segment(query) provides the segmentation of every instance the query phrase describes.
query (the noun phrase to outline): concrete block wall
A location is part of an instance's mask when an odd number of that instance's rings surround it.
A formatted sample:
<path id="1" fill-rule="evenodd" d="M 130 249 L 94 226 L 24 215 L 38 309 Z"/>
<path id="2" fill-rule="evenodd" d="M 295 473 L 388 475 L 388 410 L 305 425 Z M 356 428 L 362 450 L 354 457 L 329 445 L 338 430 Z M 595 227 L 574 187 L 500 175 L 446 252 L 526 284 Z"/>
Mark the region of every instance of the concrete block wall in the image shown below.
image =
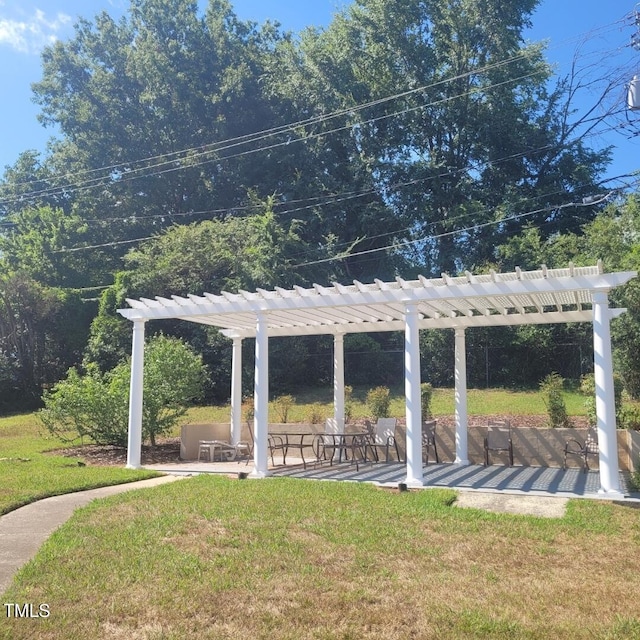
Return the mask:
<path id="1" fill-rule="evenodd" d="M 512 427 L 512 437 L 514 453 L 514 465 L 523 466 L 562 467 L 564 447 L 567 439 L 574 438 L 583 441 L 587 430 L 574 428 Z M 196 460 L 198 455 L 198 445 L 200 440 L 217 440 L 230 441 L 230 423 L 185 424 L 181 430 L 181 441 L 180 458 L 184 460 Z M 637 468 L 640 455 L 640 432 L 617 430 L 620 469 L 624 471 L 632 471 Z M 440 462 L 453 462 L 455 458 L 455 428 L 451 425 L 441 424 L 437 426 L 436 438 Z M 484 464 L 484 451 L 483 444 L 487 429 L 484 425 L 470 424 L 468 431 L 468 452 L 470 464 Z M 274 434 L 283 433 L 323 433 L 324 424 L 275 423 L 269 425 L 269 432 Z M 402 459 L 406 450 L 406 428 L 401 422 L 396 429 L 396 437 Z M 491 452 L 490 462 L 497 464 L 508 464 L 507 454 Z M 250 441 L 251 437 L 247 424 L 243 423 L 240 440 Z M 577 467 L 581 466 L 581 460 L 575 456 L 568 456 L 568 466 Z M 362 425 L 347 425 L 346 432 L 354 432 L 362 430 Z M 598 469 L 598 457 L 590 457 L 590 468 Z M 313 451 L 309 447 L 304 456 L 311 458 Z M 391 450 L 391 459 L 395 459 L 395 452 Z"/>
<path id="2" fill-rule="evenodd" d="M 208 423 L 196 424 L 184 424 L 181 428 L 181 436 L 180 459 L 185 460 L 198 460 L 199 440 L 218 440 L 231 442 L 230 423 Z M 324 424 L 311 424 L 289 423 L 285 424 L 273 423 L 269 425 L 269 432 L 274 434 L 283 433 L 307 433 L 314 434 L 324 432 Z M 252 438 L 247 423 L 242 423 L 240 440 L 250 442 Z M 313 454 L 310 445 L 305 452 L 305 456 Z"/>
<path id="3" fill-rule="evenodd" d="M 586 430 L 573 428 L 512 427 L 512 439 L 515 465 L 523 466 L 562 467 L 564 460 L 564 448 L 567 440 L 573 438 L 584 441 Z M 640 433 L 623 430 L 617 430 L 619 466 L 622 471 L 632 471 L 637 466 L 640 453 Z M 452 463 L 455 459 L 455 427 L 451 425 L 438 425 L 436 433 L 436 439 L 440 461 Z M 484 464 L 484 440 L 487 430 L 487 426 L 477 425 L 470 425 L 468 429 L 468 456 L 471 464 Z M 489 462 L 499 464 L 508 464 L 508 454 L 491 452 Z M 581 467 L 581 461 L 578 456 L 567 456 L 567 467 Z M 405 434 L 404 427 L 398 427 L 397 432 L 403 456 L 405 448 Z M 599 465 L 597 457 L 590 456 L 589 461 L 590 468 L 597 469 Z"/>

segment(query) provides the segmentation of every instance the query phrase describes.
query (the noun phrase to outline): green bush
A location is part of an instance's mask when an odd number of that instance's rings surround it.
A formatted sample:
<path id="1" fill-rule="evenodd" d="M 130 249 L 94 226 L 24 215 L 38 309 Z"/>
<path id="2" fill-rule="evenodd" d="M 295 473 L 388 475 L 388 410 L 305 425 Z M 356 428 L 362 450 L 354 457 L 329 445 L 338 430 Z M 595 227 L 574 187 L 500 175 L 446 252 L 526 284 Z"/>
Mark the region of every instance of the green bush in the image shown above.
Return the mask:
<path id="1" fill-rule="evenodd" d="M 38 416 L 49 432 L 66 440 L 88 437 L 97 443 L 123 446 L 127 445 L 130 372 L 130 363 L 126 360 L 105 374 L 100 373 L 96 365 L 90 365 L 83 377 L 74 369 L 70 370 L 67 379 L 56 384 L 51 391 L 44 394 L 44 408 Z M 168 432 L 186 411 L 188 403 L 202 396 L 207 373 L 201 358 L 180 340 L 160 335 L 150 340 L 145 346 L 144 369 L 144 394 L 142 428 L 143 440 L 156 444 L 156 438 Z"/>
<path id="2" fill-rule="evenodd" d="M 421 383 L 421 408 L 422 420 L 427 420 L 432 418 L 432 411 L 431 406 L 433 395 L 433 386 L 429 383 Z"/>
<path id="3" fill-rule="evenodd" d="M 273 404 L 274 410 L 278 418 L 279 422 L 284 423 L 288 423 L 289 413 L 296 400 L 292 395 L 282 395 L 274 399 Z"/>
<path id="4" fill-rule="evenodd" d="M 630 474 L 629 481 L 629 487 L 632 492 L 640 492 L 640 470 L 637 470 Z M 640 465 L 640 460 L 638 462 Z"/>
<path id="5" fill-rule="evenodd" d="M 560 375 L 554 372 L 545 377 L 540 384 L 540 390 L 543 396 L 543 400 L 547 408 L 550 424 L 552 428 L 565 427 L 571 427 L 571 423 L 568 417 L 565 400 L 563 395 L 564 381 Z"/>
<path id="6" fill-rule="evenodd" d="M 582 376 L 580 383 L 580 391 L 585 397 L 584 404 L 589 425 L 596 425 L 596 419 L 595 388 L 595 378 L 593 373 Z"/>
<path id="7" fill-rule="evenodd" d="M 618 428 L 628 428 L 637 429 L 638 422 L 639 418 L 637 409 L 625 407 L 623 401 L 623 393 L 624 387 L 622 379 L 618 375 L 614 375 L 614 394 L 616 410 L 616 420 Z M 596 425 L 595 377 L 593 373 L 584 375 L 581 379 L 580 391 L 585 397 L 584 406 L 585 406 L 588 419 L 590 425 Z"/>
<path id="8" fill-rule="evenodd" d="M 320 424 L 324 422 L 326 418 L 326 412 L 322 404 L 315 402 L 317 403 L 312 403 L 309 407 L 307 415 L 307 421 L 312 424 Z"/>
<path id="9" fill-rule="evenodd" d="M 370 415 L 375 419 L 389 417 L 390 405 L 390 391 L 388 387 L 379 386 L 367 392 L 366 400 L 366 404 L 369 410 Z"/>
<path id="10" fill-rule="evenodd" d="M 66 442 L 71 442 L 79 437 L 83 439 L 87 437 L 99 444 L 111 444 L 119 446 L 126 446 L 128 429 L 128 387 L 121 375 L 101 374 L 97 366 L 93 364 L 88 367 L 87 373 L 82 377 L 76 369 L 70 369 L 66 379 L 56 384 L 51 391 L 46 391 L 43 398 L 45 407 L 38 413 L 40 419 L 49 432 Z"/>
<path id="11" fill-rule="evenodd" d="M 633 405 L 623 405 L 621 409 L 617 410 L 617 422 L 619 428 L 635 430 L 636 431 L 640 431 L 640 407 Z"/>
<path id="12" fill-rule="evenodd" d="M 353 387 L 347 384 L 344 388 L 344 415 L 345 423 L 349 423 L 353 416 Z"/>

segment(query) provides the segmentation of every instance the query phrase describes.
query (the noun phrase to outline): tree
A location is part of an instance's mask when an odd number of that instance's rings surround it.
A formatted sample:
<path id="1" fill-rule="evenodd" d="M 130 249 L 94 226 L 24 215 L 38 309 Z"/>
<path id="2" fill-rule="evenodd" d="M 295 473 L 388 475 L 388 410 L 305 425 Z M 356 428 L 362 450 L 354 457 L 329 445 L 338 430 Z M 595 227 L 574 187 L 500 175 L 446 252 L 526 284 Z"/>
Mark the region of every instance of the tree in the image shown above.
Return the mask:
<path id="1" fill-rule="evenodd" d="M 558 234 L 545 238 L 539 230 L 529 227 L 500 247 L 498 253 L 503 260 L 503 264 L 510 268 L 518 264 L 525 268 L 532 268 L 543 263 L 551 267 L 566 266 L 571 260 L 578 264 L 593 264 L 602 259 L 606 270 L 638 270 L 640 266 L 640 206 L 637 194 L 618 199 L 608 206 L 593 220 L 582 227 L 579 232 Z M 612 323 L 612 337 L 616 367 L 623 379 L 626 390 L 635 398 L 640 397 L 640 286 L 635 279 L 622 287 L 615 289 L 610 295 L 610 305 L 627 309 L 626 313 Z M 579 336 L 580 328 L 569 330 L 574 337 Z M 586 335 L 579 339 L 585 344 Z"/>
<path id="2" fill-rule="evenodd" d="M 130 371 L 130 362 L 122 361 L 111 372 L 101 374 L 95 365 L 89 366 L 86 374 L 80 375 L 77 370 L 71 368 L 66 379 L 56 384 L 52 390 L 44 395 L 44 409 L 39 413 L 42 422 L 52 434 L 70 440 L 80 437 L 89 437 L 96 443 L 125 446 L 127 442 Z M 188 403 L 202 396 L 206 372 L 201 357 L 195 354 L 182 341 L 160 335 L 145 344 L 143 420 L 142 425 L 143 439 L 151 442 L 152 446 L 156 446 L 156 439 L 169 431 L 186 411 Z"/>
<path id="3" fill-rule="evenodd" d="M 102 293 L 98 315 L 92 324 L 91 334 L 85 356 L 85 363 L 96 363 L 102 372 L 109 369 L 130 350 L 130 323 L 117 314 L 117 309 L 126 306 L 126 297 L 186 295 L 271 287 L 301 282 L 288 270 L 289 256 L 305 250 L 305 246 L 298 237 L 295 222 L 286 228 L 279 223 L 272 211 L 267 208 L 262 214 L 242 218 L 238 217 L 173 227 L 126 255 L 125 263 L 129 270 L 118 274 L 114 285 Z M 221 401 L 227 400 L 230 386 L 231 343 L 214 328 L 197 323 L 166 322 L 162 328 L 166 333 L 184 338 L 203 358 L 212 373 L 211 382 L 206 396 Z M 272 342 L 272 381 L 274 389 L 317 379 L 313 368 L 301 355 L 307 351 L 306 339 L 298 339 L 295 351 L 289 343 Z"/>
<path id="4" fill-rule="evenodd" d="M 585 228 L 583 260 L 592 260 L 603 257 L 607 269 L 640 270 L 640 198 L 635 193 L 608 207 L 606 211 Z M 611 305 L 627 309 L 626 313 L 612 323 L 612 338 L 614 346 L 614 359 L 627 391 L 635 399 L 640 398 L 640 285 L 637 278 L 611 293 Z"/>
<path id="5" fill-rule="evenodd" d="M 6 230 L 0 237 L 0 248 L 1 262 L 4 268 L 14 272 L 20 271 L 39 283 L 48 286 L 68 288 L 81 288 L 92 282 L 101 282 L 105 278 L 104 267 L 86 260 L 86 254 L 68 250 L 81 243 L 87 235 L 87 224 L 76 215 L 66 213 L 61 209 L 55 209 L 49 206 L 44 206 L 37 208 L 27 208 L 7 216 L 5 220 Z"/>
<path id="6" fill-rule="evenodd" d="M 88 330 L 90 310 L 75 293 L 41 286 L 23 273 L 6 273 L 0 279 L 0 364 L 7 383 L 0 392 L 0 404 L 11 410 L 31 408 L 39 404 L 42 389 L 58 380 L 71 364 L 78 361 L 85 343 Z"/>
<path id="7" fill-rule="evenodd" d="M 304 73 L 310 78 L 318 103 L 330 109 L 341 108 L 362 162 L 376 179 L 375 186 L 387 206 L 385 222 L 398 238 L 416 243 L 400 254 L 422 266 L 429 273 L 456 272 L 492 261 L 496 244 L 521 224 L 510 219 L 530 208 L 543 210 L 531 218 L 536 224 L 546 220 L 548 233 L 567 228 L 570 212 L 553 208 L 565 200 L 568 189 L 578 196 L 589 191 L 608 154 L 589 151 L 566 120 L 571 112 L 561 100 L 568 95 L 565 87 L 550 93 L 545 89 L 551 72 L 538 45 L 524 45 L 523 32 L 538 0 L 453 0 L 449 2 L 409 0 L 357 0 L 337 16 L 326 32 L 308 32 L 301 40 Z"/>
<path id="8" fill-rule="evenodd" d="M 288 269 L 289 255 L 304 251 L 305 247 L 298 237 L 298 230 L 294 224 L 285 229 L 268 208 L 264 213 L 246 217 L 230 217 L 222 221 L 206 221 L 189 225 L 176 226 L 125 255 L 125 264 L 131 272 L 129 295 L 185 295 L 204 292 L 219 293 L 223 290 L 235 291 L 241 288 L 284 286 L 289 282 L 293 284 L 292 275 Z"/>
<path id="9" fill-rule="evenodd" d="M 227 209 L 247 204 L 248 190 L 258 183 L 259 167 L 251 159 L 234 156 L 235 147 L 217 143 L 268 128 L 271 122 L 269 104 L 262 96 L 260 85 L 265 60 L 279 36 L 271 26 L 258 31 L 253 24 L 238 21 L 226 0 L 211 0 L 205 15 L 201 16 L 195 0 L 132 0 L 129 14 L 117 22 L 104 12 L 91 21 L 81 18 L 70 41 L 58 41 L 43 52 L 43 79 L 34 85 L 35 100 L 42 108 L 40 119 L 46 125 L 58 125 L 62 135 L 47 164 L 68 177 L 66 190 L 73 193 L 74 210 L 93 220 L 94 233 L 103 243 L 110 239 L 116 242 L 144 236 L 175 224 L 225 215 Z"/>

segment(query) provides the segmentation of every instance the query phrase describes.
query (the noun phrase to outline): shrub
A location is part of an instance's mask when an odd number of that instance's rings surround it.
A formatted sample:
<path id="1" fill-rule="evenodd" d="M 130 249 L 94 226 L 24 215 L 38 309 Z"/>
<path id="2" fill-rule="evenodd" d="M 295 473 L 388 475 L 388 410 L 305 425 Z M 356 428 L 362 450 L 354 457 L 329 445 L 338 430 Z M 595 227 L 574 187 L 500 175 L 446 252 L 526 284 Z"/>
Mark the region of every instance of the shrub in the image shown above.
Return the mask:
<path id="1" fill-rule="evenodd" d="M 593 373 L 582 376 L 580 383 L 580 391 L 585 397 L 584 404 L 589 425 L 596 425 L 595 385 L 595 378 Z"/>
<path id="2" fill-rule="evenodd" d="M 349 385 L 344 387 L 344 415 L 345 423 L 349 423 L 353 416 L 353 387 Z"/>
<path id="3" fill-rule="evenodd" d="M 629 489 L 633 492 L 640 492 L 640 470 L 638 470 L 633 472 L 630 476 L 629 481 Z"/>
<path id="4" fill-rule="evenodd" d="M 320 424 L 324 422 L 326 418 L 326 413 L 324 408 L 322 404 L 316 402 L 310 405 L 308 410 L 307 419 L 309 423 L 314 424 Z"/>
<path id="5" fill-rule="evenodd" d="M 288 421 L 289 413 L 296 400 L 293 396 L 289 395 L 283 395 L 274 399 L 273 406 L 280 423 L 287 423 Z"/>
<path id="6" fill-rule="evenodd" d="M 242 414 L 246 423 L 251 426 L 253 422 L 255 414 L 254 399 L 253 397 L 248 397 L 243 400 L 242 409 Z"/>
<path id="7" fill-rule="evenodd" d="M 540 390 L 543 396 L 543 400 L 547 408 L 550 424 L 552 428 L 565 427 L 570 427 L 571 423 L 568 417 L 565 400 L 563 394 L 564 380 L 560 375 L 554 372 L 546 376 L 540 384 Z"/>
<path id="8" fill-rule="evenodd" d="M 370 413 L 373 419 L 389 417 L 390 405 L 390 391 L 388 387 L 379 386 L 367 392 L 366 403 Z"/>
<path id="9" fill-rule="evenodd" d="M 421 383 L 421 408 L 422 420 L 426 420 L 432 418 L 432 414 L 431 405 L 433 394 L 433 386 L 429 383 Z"/>
<path id="10" fill-rule="evenodd" d="M 122 376 L 113 377 L 108 374 L 101 374 L 97 366 L 93 363 L 82 377 L 76 369 L 70 369 L 67 378 L 54 386 L 51 391 L 45 391 L 43 398 L 45 407 L 39 412 L 39 418 L 50 433 L 67 442 L 88 437 L 98 444 L 109 444 L 126 447 L 128 430 L 128 387 L 124 386 Z"/>
<path id="11" fill-rule="evenodd" d="M 624 406 L 619 410 L 617 412 L 617 420 L 619 428 L 629 429 L 637 431 L 640 431 L 640 408 L 634 405 L 630 405 L 628 406 Z"/>
<path id="12" fill-rule="evenodd" d="M 633 408 L 627 409 L 623 403 L 623 394 L 624 386 L 622 380 L 619 375 L 614 375 L 614 394 L 616 410 L 616 420 L 618 428 L 630 428 L 635 429 L 638 427 L 632 425 L 637 423 L 638 418 L 637 413 Z M 584 375 L 581 379 L 580 391 L 585 397 L 584 406 L 585 406 L 588 419 L 590 425 L 596 425 L 595 377 L 593 373 Z"/>
<path id="13" fill-rule="evenodd" d="M 40 413 L 41 420 L 50 433 L 67 440 L 77 437 L 89 437 L 97 443 L 125 446 L 127 442 L 130 371 L 130 363 L 126 360 L 105 374 L 100 373 L 96 365 L 89 365 L 86 375 L 82 376 L 74 369 L 70 370 L 67 379 L 56 384 L 50 392 L 46 392 L 43 398 L 45 407 Z M 160 335 L 150 340 L 145 346 L 144 371 L 144 397 L 142 427 L 143 440 L 149 440 L 152 445 L 156 445 L 156 438 L 168 432 L 186 411 L 188 403 L 202 396 L 207 372 L 200 357 L 180 340 Z"/>

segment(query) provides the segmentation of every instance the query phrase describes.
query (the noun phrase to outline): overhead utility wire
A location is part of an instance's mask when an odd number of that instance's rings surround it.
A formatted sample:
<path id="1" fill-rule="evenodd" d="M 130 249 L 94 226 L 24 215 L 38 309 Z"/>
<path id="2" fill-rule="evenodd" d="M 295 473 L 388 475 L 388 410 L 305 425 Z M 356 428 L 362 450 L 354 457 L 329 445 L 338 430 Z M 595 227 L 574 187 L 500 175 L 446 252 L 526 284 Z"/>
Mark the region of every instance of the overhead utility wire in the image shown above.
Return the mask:
<path id="1" fill-rule="evenodd" d="M 123 174 L 115 180 L 107 175 L 76 183 L 71 183 L 16 195 L 9 198 L 0 199 L 0 204 L 11 204 L 12 202 L 81 191 L 107 185 L 114 182 L 119 184 L 142 178 L 149 178 L 208 164 L 237 158 L 255 153 L 267 151 L 299 142 L 305 142 L 335 133 L 424 109 L 439 105 L 463 97 L 486 91 L 537 75 L 537 71 L 500 82 L 481 89 L 477 88 L 438 100 L 369 119 L 352 123 L 310 135 L 238 152 L 231 155 L 210 157 L 214 153 L 218 153 L 245 144 L 265 139 L 272 136 L 268 135 L 241 143 L 236 143 L 203 152 L 185 159 L 188 163 L 175 166 L 176 159 L 134 170 Z M 470 75 L 478 74 L 481 72 L 476 70 L 434 84 L 434 86 Z M 359 109 L 352 108 L 344 111 L 344 113 L 351 113 Z M 148 173 L 139 173 L 150 169 L 157 169 Z M 324 119 L 321 121 L 332 119 L 335 115 Z M 207 156 L 198 161 L 197 157 Z M 404 96 L 407 92 L 398 95 Z M 163 169 L 168 165 L 174 165 Z"/>
<path id="2" fill-rule="evenodd" d="M 370 193 L 377 192 L 377 189 L 371 189 L 364 192 L 357 193 L 357 192 L 342 198 L 334 198 L 331 200 L 319 203 L 318 205 L 311 205 L 314 206 L 320 206 L 332 204 L 352 198 L 370 194 Z M 144 216 L 143 219 L 147 219 L 153 217 L 171 217 L 183 215 L 196 215 L 204 212 L 189 212 L 185 213 L 174 213 L 158 214 L 154 216 Z M 141 238 L 136 240 L 122 241 L 123 242 L 106 243 L 100 246 L 112 246 L 118 244 L 123 244 L 136 242 L 149 239 L 156 236 L 151 236 L 149 237 Z M 423 105 L 425 106 L 414 107 L 413 109 L 405 110 L 396 114 L 387 115 L 381 117 L 390 117 L 393 115 L 398 115 L 416 109 L 424 108 L 430 105 Z M 434 176 L 422 179 L 419 179 L 415 181 L 411 181 L 404 184 L 406 185 L 415 183 L 424 180 L 435 177 Z M 301 207 L 297 209 L 290 209 L 285 211 L 286 213 L 290 213 L 310 207 Z M 348 113 L 352 112 L 357 109 L 353 107 L 348 109 L 344 109 L 342 113 Z M 243 207 L 235 207 L 230 210 L 218 210 L 219 212 L 226 211 L 230 211 L 241 210 Z M 403 185 L 392 185 L 386 189 L 391 190 L 398 188 Z M 397 95 L 406 95 L 412 93 L 417 90 L 412 90 Z M 367 122 L 373 122 L 381 118 L 376 118 L 359 124 L 364 124 Z M 276 206 L 284 206 L 290 203 L 276 203 Z M 327 135 L 328 133 L 332 133 L 332 131 L 324 132 L 316 135 Z M 75 249 L 69 249 L 72 250 L 80 250 L 91 247 L 80 247 Z M 347 127 L 342 127 L 342 129 L 349 128 L 357 125 L 350 125 Z M 440 84 L 444 82 L 452 80 L 453 79 L 449 79 L 435 84 Z M 446 99 L 453 99 L 460 96 L 454 96 Z M 476 70 L 469 73 L 476 73 L 480 70 Z M 361 105 L 361 109 L 369 105 Z M 243 155 L 248 152 L 244 152 L 238 155 Z M 253 151 L 256 152 L 262 149 L 257 149 Z M 385 100 L 375 101 L 378 102 L 382 102 Z M 391 97 L 386 100 L 393 99 L 393 97 Z M 329 119 L 330 115 L 325 118 Z M 506 62 L 501 63 L 506 65 Z M 602 131 L 598 133 L 601 135 Z M 521 154 L 514 154 L 517 155 L 523 155 Z M 466 95 L 465 93 L 460 95 Z M 373 102 L 368 104 L 374 104 Z M 440 175 L 446 175 L 445 173 Z M 388 235 L 387 233 L 382 235 Z M 495 86 L 500 86 L 498 85 L 492 85 Z M 327 196 L 328 198 L 332 196 Z"/>
<path id="3" fill-rule="evenodd" d="M 302 199 L 274 202 L 272 207 L 279 210 L 273 212 L 278 215 L 291 214 L 337 204 L 359 198 L 380 193 L 380 187 L 372 187 L 358 191 L 349 191 Z M 233 215 L 239 213 L 255 211 L 263 208 L 262 204 L 242 205 L 223 208 L 183 212 L 166 212 L 133 217 L 131 215 L 94 219 L 82 219 L 84 224 L 103 224 L 115 221 L 128 221 L 143 222 L 148 220 L 222 214 Z M 445 170 L 438 173 L 411 180 L 384 185 L 385 192 L 394 192 L 409 186 L 449 177 L 454 177 L 467 171 L 468 166 L 453 170 Z M 549 144 L 505 156 L 480 165 L 476 163 L 475 170 L 482 170 L 488 167 L 494 167 L 506 161 L 554 148 L 555 145 Z M 533 199 L 536 199 L 558 195 L 561 191 L 543 193 Z M 600 185 L 617 178 L 628 177 L 633 174 L 625 174 L 599 182 Z M 0 226 L 15 226 L 15 222 L 0 222 Z M 588 134 L 587 138 L 601 134 L 600 132 Z M 568 144 L 560 148 L 568 148 Z M 303 205 L 291 207 L 289 205 Z"/>
<path id="4" fill-rule="evenodd" d="M 151 159 L 168 157 L 200 150 L 195 155 L 180 159 L 190 160 L 186 165 L 175 166 L 149 173 L 139 173 L 153 169 L 159 169 L 167 165 L 175 164 L 177 159 L 135 169 L 120 176 L 116 181 L 120 183 L 140 178 L 147 178 L 196 166 L 200 166 L 211 162 L 230 159 L 275 148 L 297 142 L 306 141 L 326 135 L 371 123 L 437 105 L 441 103 L 470 95 L 534 76 L 536 72 L 507 80 L 482 89 L 476 88 L 466 92 L 440 100 L 367 120 L 354 123 L 294 140 L 289 140 L 264 147 L 259 147 L 228 156 L 218 157 L 210 157 L 212 153 L 216 153 L 249 143 L 260 141 L 279 133 L 290 132 L 302 125 L 321 123 L 342 115 L 351 114 L 360 110 L 409 95 L 413 93 L 471 75 L 478 74 L 510 63 L 527 54 L 523 53 L 500 62 L 428 85 L 396 94 L 386 98 L 343 109 L 332 114 L 324 115 L 256 133 L 229 140 L 227 146 L 225 141 L 208 145 L 196 147 L 190 150 L 152 157 Z M 32 198 L 36 196 L 55 195 L 94 188 L 108 184 L 107 180 L 114 180 L 110 175 L 103 175 L 84 182 L 53 187 L 15 196 L 0 201 L 5 203 Z M 118 165 L 112 165 L 105 169 L 114 170 L 129 163 L 122 163 Z M 192 162 L 193 158 L 208 156 L 203 160 Z M 22 185 L 40 181 L 40 180 L 16 184 Z M 101 169 L 89 170 L 89 173 L 101 171 Z"/>
<path id="5" fill-rule="evenodd" d="M 570 207 L 582 207 L 598 205 L 604 202 L 614 193 L 610 192 L 599 199 L 587 202 L 577 203 L 573 202 L 562 205 L 544 207 L 539 209 L 514 215 L 509 217 L 469 226 L 465 228 L 449 231 L 434 235 L 426 236 L 417 239 L 404 241 L 381 247 L 361 251 L 353 253 L 339 254 L 332 257 L 320 259 L 294 265 L 289 265 L 290 268 L 297 268 L 336 261 L 363 255 L 370 254 L 391 249 L 399 249 L 430 240 L 433 240 L 487 227 L 519 219 L 540 213 L 556 211 Z"/>
<path id="6" fill-rule="evenodd" d="M 463 97 L 486 91 L 537 75 L 535 71 L 515 78 L 511 78 L 484 88 L 474 88 L 469 91 L 440 99 L 423 105 L 419 105 L 395 112 L 338 127 L 293 140 L 283 141 L 270 145 L 247 150 L 226 156 L 205 159 L 198 162 L 191 162 L 187 165 L 175 166 L 142 175 L 136 175 L 126 174 L 116 181 L 120 183 L 142 178 L 148 178 L 207 164 L 211 162 L 227 160 L 256 153 L 270 150 L 298 142 L 307 142 L 311 140 L 356 127 L 374 123 L 379 121 L 435 106 Z M 104 176 L 85 183 L 52 187 L 29 193 L 16 195 L 11 198 L 0 199 L 0 204 L 8 204 L 12 202 L 33 198 L 37 196 L 43 197 L 81 191 L 107 185 Z M 218 150 L 225 150 L 238 145 L 231 145 L 227 147 L 222 147 Z M 601 118 L 593 118 L 580 123 L 583 124 Z M 169 163 L 162 163 L 151 168 L 159 168 Z M 601 135 L 606 131 L 597 131 L 597 135 Z M 346 111 L 351 113 L 354 108 Z M 212 152 L 207 152 L 200 155 L 205 155 Z M 617 111 L 610 115 L 616 115 Z"/>
<path id="7" fill-rule="evenodd" d="M 216 143 L 202 145 L 179 151 L 149 157 L 135 161 L 130 161 L 109 165 L 99 168 L 53 177 L 60 179 L 107 171 L 112 173 L 131 164 L 146 162 L 165 158 L 172 159 L 160 164 L 133 170 L 140 171 L 162 166 L 170 162 L 175 162 L 179 157 L 192 152 L 197 155 L 208 154 L 250 142 L 254 142 L 281 133 L 290 132 L 297 128 L 323 122 L 339 116 L 353 113 L 363 109 L 397 99 L 475 74 L 480 74 L 511 63 L 526 56 L 529 52 L 523 51 L 522 53 L 484 67 L 430 84 L 395 94 L 387 97 L 341 109 L 331 113 L 310 118 L 293 123 L 230 139 Z M 0 200 L 0 203 L 9 203 L 18 199 L 32 198 L 38 195 L 49 195 L 49 189 L 19 195 L 11 199 Z M 71 190 L 76 191 L 83 183 L 71 183 L 60 187 L 51 188 L 56 190 L 54 194 Z M 98 178 L 94 178 L 89 181 L 88 187 L 92 188 L 101 184 L 104 179 L 108 179 L 110 175 L 103 175 Z M 598 31 L 610 28 L 628 19 L 634 12 L 630 12 L 621 19 L 598 29 Z M 41 180 L 33 180 L 15 184 L 21 186 L 41 182 Z M 218 145 L 227 145 L 219 148 Z M 176 170 L 184 168 L 179 166 Z"/>
<path id="8" fill-rule="evenodd" d="M 299 121 L 212 143 L 198 145 L 190 148 L 164 154 L 160 154 L 133 161 L 127 161 L 88 170 L 56 176 L 59 179 L 100 172 L 108 172 L 113 173 L 132 164 L 167 159 L 158 165 L 146 166 L 142 169 L 154 168 L 181 159 L 183 155 L 191 153 L 200 154 L 206 154 L 261 140 L 282 133 L 290 133 L 299 128 L 320 123 L 401 98 L 454 81 L 465 78 L 471 75 L 479 75 L 510 64 L 529 55 L 526 51 L 516 55 L 458 75 L 412 89 L 406 90 L 395 94 L 349 107 L 345 107 L 328 114 L 322 114 Z M 39 182 L 42 180 L 31 180 L 15 184 L 21 186 Z"/>
<path id="9" fill-rule="evenodd" d="M 345 196 L 336 198 L 332 200 L 287 210 L 279 213 L 292 213 L 307 209 L 314 209 L 321 206 L 331 205 L 373 193 L 377 192 L 376 188 L 362 192 L 348 192 Z M 98 245 L 89 245 L 68 249 L 62 249 L 54 252 L 58 253 L 76 251 L 140 242 L 158 237 L 156 235 L 122 241 L 115 241 Z M 433 179 L 451 176 L 464 170 L 460 169 L 455 172 L 448 172 L 417 179 L 389 186 L 386 190 L 392 190 Z M 240 208 L 225 209 L 177 214 L 157 214 L 153 216 L 144 216 L 141 220 L 157 217 L 172 217 L 184 215 L 202 215 L 216 213 L 232 212 Z M 598 184 L 603 184 L 624 178 L 637 176 L 639 172 L 627 173 L 602 180 Z M 520 203 L 537 200 L 560 194 L 560 190 L 553 192 L 549 192 L 530 198 L 522 199 Z M 400 233 L 411 229 L 413 226 L 373 237 L 367 236 L 360 239 L 360 241 L 369 240 L 379 237 Z M 491 165 L 526 153 L 522 152 L 492 162 Z M 448 220 L 450 222 L 463 219 L 471 214 L 465 214 Z M 550 206 L 543 210 L 556 210 L 572 204 L 560 206 Z M 341 243 L 345 246 L 352 246 L 359 241 L 356 239 L 352 241 Z M 638 181 L 626 185 L 627 190 L 633 188 Z M 427 224 L 427 227 L 434 226 L 442 221 L 434 221 Z M 473 213 L 489 212 L 489 207 Z M 123 218 L 118 218 L 115 220 L 128 220 L 130 216 Z M 89 221 L 82 222 L 104 222 L 101 220 Z M 542 147 L 536 150 L 542 150 L 547 147 Z M 254 206 L 243 208 L 248 210 Z"/>
<path id="10" fill-rule="evenodd" d="M 592 199 L 579 203 L 574 202 L 561 205 L 551 205 L 534 210 L 517 214 L 512 216 L 466 227 L 435 235 L 424 236 L 414 240 L 398 242 L 381 247 L 353 253 L 342 253 L 331 257 L 297 264 L 289 266 L 295 268 L 334 261 L 357 256 L 393 249 L 398 249 L 425 241 L 444 237 L 503 223 L 544 212 L 558 211 L 570 207 L 577 207 L 596 206 L 608 200 L 616 191 L 612 191 L 598 199 Z M 52 253 L 58 253 L 73 252 L 137 242 L 158 238 L 158 235 L 130 240 L 106 243 L 53 251 Z M 439 221 L 433 221 L 429 226 L 437 225 Z M 464 217 L 464 215 L 450 220 L 450 221 Z M 640 184 L 640 179 L 636 182 Z"/>

